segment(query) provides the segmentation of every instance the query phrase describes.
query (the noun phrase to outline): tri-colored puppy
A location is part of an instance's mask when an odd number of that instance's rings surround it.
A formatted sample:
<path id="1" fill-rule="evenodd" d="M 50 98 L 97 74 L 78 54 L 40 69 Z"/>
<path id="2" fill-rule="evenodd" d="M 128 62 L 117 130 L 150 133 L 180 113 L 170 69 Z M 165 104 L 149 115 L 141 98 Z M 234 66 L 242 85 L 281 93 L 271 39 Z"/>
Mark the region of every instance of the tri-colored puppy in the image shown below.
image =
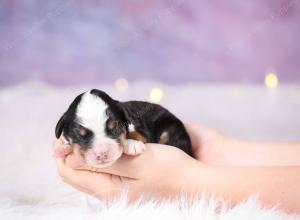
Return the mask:
<path id="1" fill-rule="evenodd" d="M 117 160 L 123 153 L 129 155 L 138 155 L 146 149 L 144 143 L 157 143 L 169 145 L 177 147 L 192 156 L 191 142 L 182 122 L 167 110 L 159 105 L 146 102 L 138 101 L 120 102 L 113 99 L 103 91 L 94 89 L 77 96 L 68 109 L 61 117 L 56 126 L 55 132 L 57 139 L 62 135 L 66 143 L 75 147 L 73 150 L 78 153 L 87 164 L 99 168 L 109 166 Z M 56 149 L 56 154 L 63 154 L 68 153 L 63 149 Z"/>

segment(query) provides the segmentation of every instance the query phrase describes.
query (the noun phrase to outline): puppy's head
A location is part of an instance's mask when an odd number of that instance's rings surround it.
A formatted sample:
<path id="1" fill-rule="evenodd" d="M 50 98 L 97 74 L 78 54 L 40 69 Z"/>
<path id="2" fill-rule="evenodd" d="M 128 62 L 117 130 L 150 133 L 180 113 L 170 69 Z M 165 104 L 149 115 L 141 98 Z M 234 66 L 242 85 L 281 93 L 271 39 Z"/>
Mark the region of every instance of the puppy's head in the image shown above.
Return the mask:
<path id="1" fill-rule="evenodd" d="M 90 91 L 77 96 L 70 106 L 57 123 L 55 132 L 57 139 L 62 135 L 69 143 L 75 146 L 75 152 L 80 154 L 87 164 L 97 167 L 105 167 L 110 165 L 118 159 L 123 154 L 123 144 L 125 140 L 128 129 L 125 110 L 122 107 L 118 101 L 114 100 L 102 91 L 94 89 Z"/>

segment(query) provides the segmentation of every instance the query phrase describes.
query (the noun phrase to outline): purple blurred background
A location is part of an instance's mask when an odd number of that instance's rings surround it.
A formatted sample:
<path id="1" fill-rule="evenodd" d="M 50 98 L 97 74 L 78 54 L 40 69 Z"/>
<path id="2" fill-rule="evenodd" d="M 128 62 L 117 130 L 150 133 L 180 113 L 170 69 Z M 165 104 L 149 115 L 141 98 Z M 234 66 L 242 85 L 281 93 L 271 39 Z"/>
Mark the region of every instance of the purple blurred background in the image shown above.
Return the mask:
<path id="1" fill-rule="evenodd" d="M 267 71 L 272 70 L 276 72 L 281 82 L 300 83 L 300 47 L 299 43 L 300 29 L 300 0 L 262 0 L 242 1 L 238 0 L 218 1 L 159 0 L 147 1 L 130 0 L 108 1 L 85 1 L 81 0 L 51 1 L 25 0 L 14 1 L 2 0 L 0 4 L 0 87 L 31 80 L 39 80 L 58 85 L 82 84 L 112 82 L 118 77 L 124 77 L 130 80 L 152 80 L 166 83 L 201 82 L 228 82 L 261 83 Z"/>

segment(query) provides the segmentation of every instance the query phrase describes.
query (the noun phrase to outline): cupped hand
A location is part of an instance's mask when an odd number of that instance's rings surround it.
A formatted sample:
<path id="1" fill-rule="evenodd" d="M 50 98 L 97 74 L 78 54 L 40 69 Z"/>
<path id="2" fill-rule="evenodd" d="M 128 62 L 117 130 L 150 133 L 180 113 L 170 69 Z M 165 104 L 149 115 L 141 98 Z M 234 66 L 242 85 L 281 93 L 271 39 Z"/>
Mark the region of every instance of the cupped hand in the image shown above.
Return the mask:
<path id="1" fill-rule="evenodd" d="M 64 158 L 56 158 L 58 172 L 64 181 L 81 191 L 85 192 L 107 201 L 112 200 L 123 192 L 127 192 L 129 201 L 133 201 L 141 196 L 155 198 L 173 198 L 180 195 L 181 192 L 188 193 L 192 193 L 191 188 L 188 184 L 193 176 L 193 166 L 201 166 L 201 163 L 192 158 L 177 148 L 158 144 L 146 144 L 146 150 L 143 154 L 136 156 L 128 156 L 124 155 L 111 166 L 106 168 L 96 169 L 85 164 L 74 154 L 70 154 Z M 57 149 L 64 143 L 59 139 L 54 141 L 54 148 Z"/>
<path id="2" fill-rule="evenodd" d="M 225 153 L 225 147 L 229 145 L 232 139 L 222 134 L 218 131 L 214 129 L 206 127 L 202 125 L 196 124 L 185 124 L 185 127 L 190 137 L 192 145 L 194 156 L 197 160 L 209 165 L 227 166 L 227 161 Z"/>

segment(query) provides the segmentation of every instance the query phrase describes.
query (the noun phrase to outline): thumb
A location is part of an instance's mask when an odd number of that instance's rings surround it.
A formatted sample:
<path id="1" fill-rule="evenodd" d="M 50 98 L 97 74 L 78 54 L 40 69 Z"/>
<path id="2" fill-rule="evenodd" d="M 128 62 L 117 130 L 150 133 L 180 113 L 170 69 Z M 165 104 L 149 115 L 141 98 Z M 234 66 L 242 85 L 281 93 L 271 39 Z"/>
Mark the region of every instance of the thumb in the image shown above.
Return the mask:
<path id="1" fill-rule="evenodd" d="M 82 158 L 77 155 L 73 153 L 69 155 L 66 158 L 65 162 L 67 166 L 73 169 L 81 169 L 90 170 L 88 165 L 86 164 Z"/>
<path id="2" fill-rule="evenodd" d="M 85 170 L 92 171 L 100 173 L 105 173 L 124 177 L 132 179 L 139 179 L 139 172 L 140 172 L 138 168 L 141 167 L 136 163 L 141 163 L 136 161 L 137 158 L 132 156 L 128 156 L 124 155 L 120 158 L 113 164 L 111 166 L 102 168 L 94 167 L 85 163 L 83 160 L 76 155 L 74 154 L 70 154 L 72 155 L 67 156 L 65 162 L 67 166 L 75 170 Z"/>
<path id="3" fill-rule="evenodd" d="M 103 172 L 126 177 L 136 179 L 142 179 L 146 177 L 153 169 L 153 165 L 157 162 L 161 161 L 165 154 L 169 152 L 168 150 L 174 148 L 169 146 L 158 144 L 154 144 L 146 144 L 146 150 L 142 154 L 134 156 L 125 155 L 123 154 L 121 158 L 118 159 L 115 163 L 108 167 L 102 168 L 98 168 L 96 172 Z"/>
<path id="4" fill-rule="evenodd" d="M 87 165 L 80 157 L 75 154 L 72 154 L 66 157 L 66 165 L 74 169 L 88 170 L 97 172 L 106 173 L 133 179 L 139 179 L 143 178 L 146 174 L 147 170 L 148 170 L 151 163 L 153 163 L 155 151 L 160 149 L 161 145 L 164 149 L 167 146 L 156 144 L 146 144 L 146 150 L 142 154 L 134 156 L 124 155 L 115 162 L 111 166 L 102 168 L 92 167 L 91 165 Z"/>

